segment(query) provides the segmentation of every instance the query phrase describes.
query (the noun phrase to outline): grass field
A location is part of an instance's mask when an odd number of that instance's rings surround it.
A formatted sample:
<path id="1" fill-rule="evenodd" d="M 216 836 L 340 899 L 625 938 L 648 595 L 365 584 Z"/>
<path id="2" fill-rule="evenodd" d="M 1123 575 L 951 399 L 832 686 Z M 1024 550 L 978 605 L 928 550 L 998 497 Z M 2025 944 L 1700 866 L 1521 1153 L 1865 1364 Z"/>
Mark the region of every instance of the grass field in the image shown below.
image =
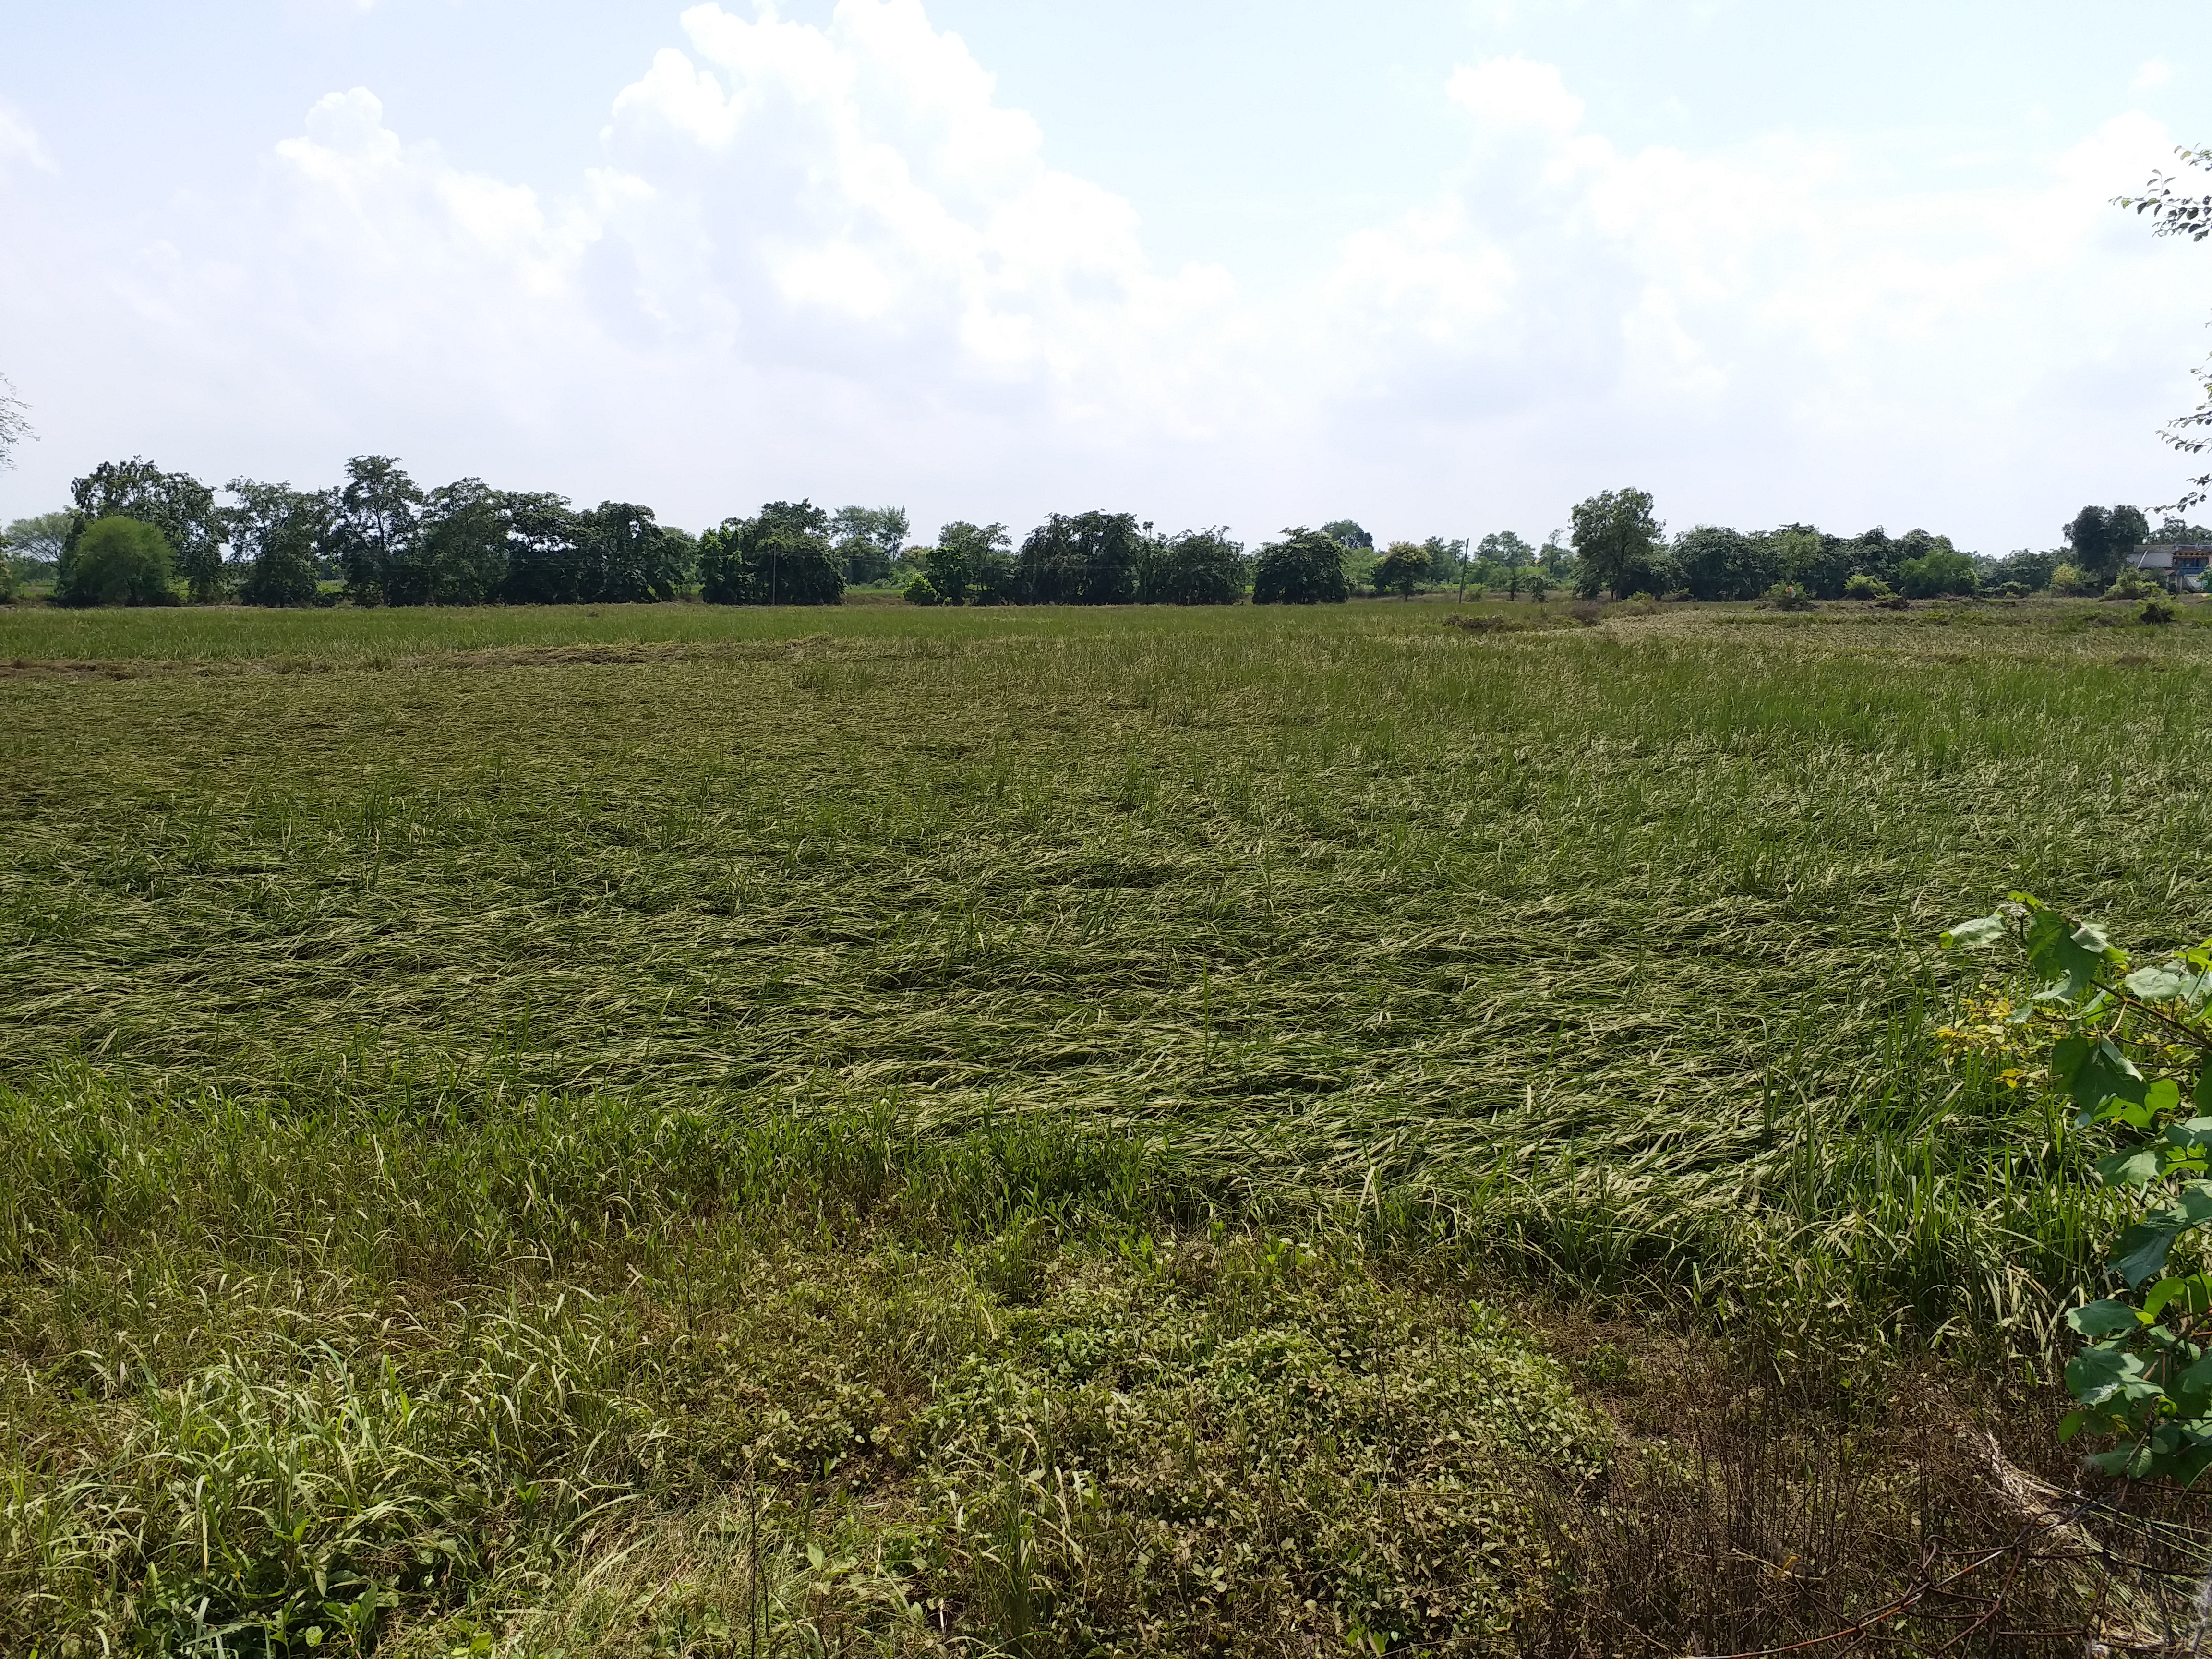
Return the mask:
<path id="1" fill-rule="evenodd" d="M 1906 1386 L 2035 1425 L 2058 1313 L 2087 1279 L 2115 1214 L 2038 1093 L 1944 1060 L 1929 1036 L 1957 992 L 1933 936 L 2014 886 L 2068 902 L 2146 946 L 2206 933 L 2210 631 L 2112 623 L 2112 606 L 1629 610 L 1580 627 L 1559 607 L 1493 607 L 1501 631 L 1445 627 L 1449 606 L 1375 603 L 1316 611 L 534 611 L 0 614 L 0 1650 L 309 1651 L 522 1653 L 1462 1651 L 1609 1647 L 1563 1613 L 1591 1597 L 1607 1513 L 1704 1524 L 1650 1445 L 1714 1378 L 1790 1381 L 1788 1436 L 1895 1418 Z M 1894 1568 L 1873 1548 L 1784 1607 L 1685 1559 L 1670 1636 L 1751 1647 Z M 1869 1538 L 1919 1499 L 1881 1486 Z"/>

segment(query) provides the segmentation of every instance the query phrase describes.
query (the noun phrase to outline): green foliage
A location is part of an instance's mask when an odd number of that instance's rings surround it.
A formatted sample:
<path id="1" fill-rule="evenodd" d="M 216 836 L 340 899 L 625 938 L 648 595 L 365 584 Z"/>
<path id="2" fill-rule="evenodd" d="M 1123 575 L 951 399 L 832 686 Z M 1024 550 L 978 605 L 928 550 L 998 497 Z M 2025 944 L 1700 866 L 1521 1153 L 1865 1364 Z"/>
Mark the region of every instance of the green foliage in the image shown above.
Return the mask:
<path id="1" fill-rule="evenodd" d="M 1663 540 L 1663 526 L 1656 517 L 1651 495 L 1638 489 L 1604 491 L 1577 504 L 1572 513 L 1573 542 L 1577 567 L 1577 588 L 1583 598 L 1595 598 L 1608 592 L 1615 598 L 1670 592 L 1680 585 Z"/>
<path id="2" fill-rule="evenodd" d="M 830 520 L 828 529 L 836 555 L 843 561 L 845 581 L 855 585 L 872 584 L 887 580 L 905 547 L 910 527 L 905 510 L 894 507 L 873 508 L 850 506 L 840 508 Z"/>
<path id="3" fill-rule="evenodd" d="M 99 519 L 79 530 L 55 596 L 61 604 L 72 606 L 164 605 L 175 604 L 171 553 L 167 540 L 157 526 L 136 519 L 118 516 Z"/>
<path id="4" fill-rule="evenodd" d="M 2111 1138 L 2114 1148 L 2096 1164 L 2100 1179 L 2135 1198 L 2136 1218 L 2118 1236 L 2106 1266 L 2121 1288 L 2069 1313 L 2066 1322 L 2088 1343 L 2067 1365 L 2066 1382 L 2079 1404 L 2060 1429 L 2067 1439 L 2084 1431 L 2118 1443 L 2089 1460 L 2106 1473 L 2194 1481 L 2212 1466 L 2212 1277 L 2172 1258 L 2177 1245 L 2212 1219 L 2212 1182 L 2206 1164 L 2212 1133 L 2212 941 L 2136 966 L 2099 930 L 2016 892 L 1998 912 L 1957 926 L 1943 937 L 1947 947 L 1977 948 L 2005 942 L 2016 951 L 2033 992 L 2007 1015 L 2047 1057 L 2051 1085 L 2073 1105 L 2075 1129 Z"/>
<path id="5" fill-rule="evenodd" d="M 0 537 L 0 560 L 9 564 L 10 574 L 16 582 L 53 582 L 58 577 L 60 562 L 73 522 L 73 514 L 64 510 L 13 520 Z"/>
<path id="6" fill-rule="evenodd" d="M 193 603 L 209 603 L 222 597 L 224 520 L 210 488 L 185 474 L 165 472 L 141 457 L 128 461 L 102 463 L 91 472 L 71 482 L 72 521 L 58 563 L 57 590 L 82 591 L 70 569 L 83 536 L 94 523 L 114 516 L 136 520 L 156 526 L 169 550 L 173 573 L 186 580 Z"/>
<path id="7" fill-rule="evenodd" d="M 2051 591 L 2063 596 L 2075 597 L 2099 592 L 2099 585 L 2094 573 L 2087 571 L 2070 562 L 2061 562 L 2055 566 L 2049 586 Z"/>
<path id="8" fill-rule="evenodd" d="M 1901 560 L 1896 567 L 1899 590 L 1909 599 L 1928 599 L 1950 595 L 1972 595 L 1978 587 L 1978 574 L 1972 559 L 1964 554 L 1937 548 L 1918 556 Z"/>
<path id="9" fill-rule="evenodd" d="M 2087 505 L 2061 529 L 2072 551 L 2071 562 L 2101 585 L 2117 577 L 2130 557 L 2148 537 L 2148 526 L 2143 514 L 2135 507 L 2124 505 L 2108 508 Z"/>
<path id="10" fill-rule="evenodd" d="M 929 585 L 942 603 L 996 605 L 1010 602 L 1015 586 L 1010 537 L 1003 525 L 978 526 L 957 520 L 941 526 L 935 545 L 921 552 L 921 563 Z"/>
<path id="11" fill-rule="evenodd" d="M 1141 526 L 1133 514 L 1094 511 L 1072 515 L 1054 514 L 1024 540 L 1017 557 L 1011 595 L 1020 603 L 1051 605 L 1126 605 L 1136 600 L 1138 568 L 1148 526 Z"/>
<path id="12" fill-rule="evenodd" d="M 805 501 L 767 502 L 755 518 L 732 518 L 699 538 L 698 565 L 702 596 L 711 604 L 761 605 L 823 605 L 841 603 L 844 585 L 844 564 L 830 541 L 828 514 Z"/>
<path id="13" fill-rule="evenodd" d="M 228 542 L 248 565 L 240 587 L 240 599 L 250 606 L 295 607 L 314 604 L 319 593 L 319 550 L 329 530 L 336 507 L 330 492 L 299 492 L 285 483 L 267 483 L 237 477 L 226 486 L 238 503 L 225 511 Z"/>
<path id="14" fill-rule="evenodd" d="M 1137 599 L 1142 604 L 1236 605 L 1243 596 L 1249 570 L 1242 545 L 1230 538 L 1224 527 L 1188 531 L 1171 538 L 1147 537 L 1139 551 Z"/>
<path id="15" fill-rule="evenodd" d="M 1748 535 L 1723 526 L 1698 526 L 1675 537 L 1671 550 L 1674 570 L 1691 597 L 1701 600 L 1739 600 L 1757 598 L 1785 578 L 1774 538 Z"/>
<path id="16" fill-rule="evenodd" d="M 1375 566 L 1371 577 L 1377 592 L 1395 591 L 1409 600 L 1415 587 L 1430 576 L 1431 557 L 1425 547 L 1405 541 L 1392 544 Z"/>
<path id="17" fill-rule="evenodd" d="M 1255 605 L 1343 603 L 1350 599 L 1342 542 L 1327 532 L 1301 527 L 1284 530 L 1280 540 L 1263 545 L 1255 558 L 1252 600 Z"/>
<path id="18" fill-rule="evenodd" d="M 1329 522 L 1322 526 L 1320 533 L 1334 539 L 1347 550 L 1371 550 L 1375 544 L 1371 534 L 1353 520 L 1344 519 Z"/>
<path id="19" fill-rule="evenodd" d="M 1890 591 L 1886 584 L 1871 575 L 1861 573 L 1851 575 L 1844 586 L 1842 597 L 1853 599 L 1873 600 L 1888 597 Z"/>
<path id="20" fill-rule="evenodd" d="M 341 488 L 325 550 L 344 573 L 346 595 L 358 605 L 427 604 L 430 592 L 429 574 L 417 548 L 416 526 L 425 495 L 392 457 L 369 455 L 353 458 L 345 464 L 347 481 Z"/>
<path id="21" fill-rule="evenodd" d="M 911 576 L 902 592 L 902 598 L 906 604 L 933 607 L 946 602 L 926 574 L 918 571 Z"/>

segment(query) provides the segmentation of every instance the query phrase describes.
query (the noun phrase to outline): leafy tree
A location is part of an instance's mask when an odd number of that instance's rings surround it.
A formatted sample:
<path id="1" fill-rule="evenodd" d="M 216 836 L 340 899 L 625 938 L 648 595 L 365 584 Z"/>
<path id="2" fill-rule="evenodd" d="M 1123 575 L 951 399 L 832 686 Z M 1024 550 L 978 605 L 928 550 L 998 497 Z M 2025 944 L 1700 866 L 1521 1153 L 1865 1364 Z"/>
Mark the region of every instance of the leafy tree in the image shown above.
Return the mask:
<path id="1" fill-rule="evenodd" d="M 1438 586 L 1459 580 L 1463 568 L 1466 549 L 1465 541 L 1431 536 L 1425 539 L 1422 544 L 1430 559 L 1429 580 Z"/>
<path id="2" fill-rule="evenodd" d="M 1010 536 L 1004 526 L 997 523 L 981 526 L 964 521 L 951 521 L 940 527 L 935 546 L 923 551 L 921 561 L 934 597 L 929 603 L 994 605 L 1006 603 L 1014 583 Z"/>
<path id="3" fill-rule="evenodd" d="M 210 603 L 222 596 L 225 574 L 222 550 L 225 526 L 212 489 L 186 474 L 166 472 L 140 457 L 126 462 L 106 462 L 71 483 L 72 526 L 59 561 L 57 586 L 68 585 L 70 567 L 82 533 L 94 523 L 110 517 L 129 518 L 155 526 L 170 550 L 173 571 L 185 579 L 194 602 Z"/>
<path id="4" fill-rule="evenodd" d="M 1349 597 L 1342 541 L 1328 532 L 1301 527 L 1284 530 L 1281 540 L 1264 545 L 1255 561 L 1253 604 L 1344 603 Z"/>
<path id="5" fill-rule="evenodd" d="M 1430 561 L 1426 550 L 1418 544 L 1403 541 L 1390 544 L 1374 568 L 1373 580 L 1377 592 L 1397 591 L 1402 599 L 1409 600 L 1417 585 L 1429 574 Z"/>
<path id="6" fill-rule="evenodd" d="M 65 509 L 12 521 L 0 538 L 0 554 L 17 580 L 52 580 L 58 574 L 62 551 L 67 541 L 73 515 Z"/>
<path id="7" fill-rule="evenodd" d="M 1328 522 L 1322 526 L 1321 533 L 1334 539 L 1347 550 L 1372 550 L 1375 544 L 1371 535 L 1357 522 L 1348 519 Z"/>
<path id="8" fill-rule="evenodd" d="M 1789 581 L 1782 568 L 1781 550 L 1772 538 L 1750 535 L 1730 528 L 1700 525 L 1676 536 L 1671 550 L 1681 586 L 1698 600 L 1738 600 L 1756 599 L 1778 581 Z"/>
<path id="9" fill-rule="evenodd" d="M 945 603 L 942 597 L 925 574 L 917 571 L 909 579 L 902 591 L 902 596 L 904 602 L 911 605 L 933 606 Z"/>
<path id="10" fill-rule="evenodd" d="M 2012 552 L 1998 562 L 1993 580 L 1999 586 L 2017 584 L 2032 592 L 2049 588 L 2060 562 L 2060 556 L 2055 552 L 2037 552 L 2023 549 Z"/>
<path id="11" fill-rule="evenodd" d="M 1653 498 L 1645 491 L 1632 488 L 1604 492 L 1578 503 L 1572 512 L 1573 543 L 1577 564 L 1579 592 L 1592 599 L 1607 591 L 1620 598 L 1639 592 L 1663 592 L 1672 589 L 1663 544 L 1663 525 L 1655 517 Z"/>
<path id="12" fill-rule="evenodd" d="M 91 606 L 173 605 L 173 556 L 167 538 L 157 526 L 140 520 L 116 515 L 96 520 L 80 531 L 57 597 L 65 605 Z"/>
<path id="13" fill-rule="evenodd" d="M 903 508 L 848 507 L 840 508 L 830 519 L 829 531 L 836 550 L 843 562 L 846 580 L 855 585 L 886 580 L 906 544 L 909 532 L 908 519 Z"/>
<path id="14" fill-rule="evenodd" d="M 437 605 L 483 605 L 495 599 L 506 586 L 509 574 L 507 497 L 471 477 L 430 490 L 416 519 L 415 542 L 424 602 Z"/>
<path id="15" fill-rule="evenodd" d="M 505 572 L 499 596 L 508 604 L 544 605 L 577 603 L 584 599 L 587 584 L 583 520 L 567 498 L 554 493 L 502 492 L 499 502 L 505 550 Z"/>
<path id="16" fill-rule="evenodd" d="M 698 568 L 702 595 L 709 603 L 750 605 L 819 605 L 841 603 L 844 584 L 844 568 L 830 540 L 828 514 L 807 501 L 766 503 L 755 518 L 732 518 L 699 538 Z"/>
<path id="17" fill-rule="evenodd" d="M 1953 594 L 1971 595 L 1978 590 L 1978 573 L 1972 558 L 1954 550 L 1933 549 L 1918 556 L 1902 559 L 1897 566 L 1899 589 L 1908 599 L 1925 599 Z"/>
<path id="18" fill-rule="evenodd" d="M 1186 532 L 1171 538 L 1147 538 L 1140 552 L 1138 576 L 1138 600 L 1144 604 L 1234 605 L 1243 597 L 1246 581 L 1247 563 L 1242 545 L 1229 538 L 1224 526 Z"/>
<path id="19" fill-rule="evenodd" d="M 605 501 L 578 517 L 585 603 L 643 603 L 674 599 L 686 577 L 682 545 L 659 526 L 653 510 L 633 503 Z M 798 604 L 835 603 L 842 591 L 842 573 L 820 531 L 821 510 L 807 507 L 817 521 L 807 564 L 796 544 L 777 543 L 769 556 L 783 589 L 772 602 Z M 825 582 L 830 584 L 829 599 L 800 596 L 818 590 Z"/>
<path id="20" fill-rule="evenodd" d="M 1537 557 L 1536 550 L 1516 532 L 1509 530 L 1486 535 L 1477 544 L 1477 557 L 1486 583 L 1505 586 L 1510 596 L 1517 598 Z"/>
<path id="21" fill-rule="evenodd" d="M 325 548 L 343 571 L 347 594 L 358 605 L 426 604 L 431 587 L 430 573 L 417 545 L 417 526 L 425 496 L 393 458 L 372 455 L 352 458 L 345 465 L 347 482 L 338 491 L 338 505 Z"/>
<path id="22" fill-rule="evenodd" d="M 2212 543 L 2212 531 L 2175 515 L 2168 514 L 2158 526 L 2154 539 L 2161 543 L 2203 544 Z"/>
<path id="23" fill-rule="evenodd" d="M 2071 562 L 2086 573 L 2109 581 L 2148 536 L 2148 525 L 2141 510 L 2130 506 L 2118 506 L 2109 509 L 2087 505 L 2061 531 L 2072 550 Z"/>
<path id="24" fill-rule="evenodd" d="M 27 406 L 15 394 L 13 386 L 4 375 L 0 375 L 0 471 L 4 471 L 14 465 L 13 451 L 19 443 L 35 435 L 28 422 Z"/>
<path id="25" fill-rule="evenodd" d="M 286 483 L 234 478 L 226 486 L 238 503 L 224 510 L 230 544 L 247 566 L 239 595 L 247 605 L 302 606 L 313 604 L 319 594 L 318 547 L 327 532 L 336 504 L 331 491 L 297 491 Z"/>
<path id="26" fill-rule="evenodd" d="M 1036 604 L 1117 605 L 1134 602 L 1137 595 L 1137 569 L 1146 529 L 1131 514 L 1095 510 L 1073 515 L 1053 514 L 1025 538 L 1018 555 L 1013 580 L 1014 594 L 1020 602 Z"/>

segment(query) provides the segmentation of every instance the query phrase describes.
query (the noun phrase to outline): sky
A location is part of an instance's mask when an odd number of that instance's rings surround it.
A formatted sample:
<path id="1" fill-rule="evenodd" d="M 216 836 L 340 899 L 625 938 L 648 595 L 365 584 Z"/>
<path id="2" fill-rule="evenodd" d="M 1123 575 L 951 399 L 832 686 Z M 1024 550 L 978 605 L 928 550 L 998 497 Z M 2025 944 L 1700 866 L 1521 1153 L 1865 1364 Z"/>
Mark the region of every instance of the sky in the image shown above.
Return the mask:
<path id="1" fill-rule="evenodd" d="M 2186 0 L 1790 5 L 1777 0 L 243 0 L 198 5 L 0 2 L 0 362 L 39 434 L 0 478 L 0 520 L 64 505 L 71 477 L 131 453 L 202 477 L 330 483 L 351 454 L 395 454 L 425 486 L 474 475 L 499 486 L 644 502 L 694 531 L 778 499 L 907 507 L 921 536 L 955 517 L 1024 529 L 1050 510 L 1127 509 L 1169 530 L 1223 524 L 1247 540 L 1346 516 L 1387 538 L 1551 532 L 1595 490 L 1648 489 L 1667 523 L 1937 530 L 1983 553 L 2050 545 L 2081 504 L 2171 501 L 2188 469 L 2157 432 L 2200 397 L 2191 371 L 2212 348 L 2212 247 L 2160 239 L 2111 202 L 2211 136 L 2212 9 Z"/>

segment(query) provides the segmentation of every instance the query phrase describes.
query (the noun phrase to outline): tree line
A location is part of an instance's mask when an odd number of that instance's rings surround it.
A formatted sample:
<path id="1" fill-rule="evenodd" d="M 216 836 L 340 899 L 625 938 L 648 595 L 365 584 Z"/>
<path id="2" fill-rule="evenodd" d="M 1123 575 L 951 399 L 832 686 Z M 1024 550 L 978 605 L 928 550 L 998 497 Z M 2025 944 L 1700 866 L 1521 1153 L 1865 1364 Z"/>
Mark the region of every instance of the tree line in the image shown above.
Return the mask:
<path id="1" fill-rule="evenodd" d="M 105 463 L 72 483 L 70 509 L 10 526 L 8 548 L 67 605 L 157 604 L 234 602 L 265 606 L 622 603 L 696 598 L 727 605 L 835 605 L 850 586 L 893 586 L 921 605 L 1335 603 L 1363 590 L 1401 594 L 1449 587 L 1472 595 L 1755 599 L 1780 589 L 1816 598 L 2016 592 L 2104 592 L 2153 532 L 2138 508 L 2086 507 L 2063 527 L 2063 547 L 1993 559 L 1961 552 L 1948 537 L 1917 529 L 1893 537 L 1879 527 L 1845 538 L 1801 523 L 1750 532 L 1702 524 L 1669 537 L 1647 491 L 1626 488 L 1588 497 L 1540 548 L 1510 530 L 1473 538 L 1394 542 L 1383 546 L 1352 519 L 1291 529 L 1250 552 L 1218 526 L 1169 534 L 1127 513 L 1051 514 L 1017 544 L 1005 524 L 946 523 L 930 546 L 910 545 L 904 510 L 774 501 L 696 536 L 659 522 L 649 507 L 611 500 L 585 508 L 556 494 L 496 490 L 475 477 L 422 489 L 392 457 L 365 455 L 346 463 L 343 483 L 319 490 L 237 477 L 223 491 L 143 459 Z M 2212 541 L 2212 533 L 2168 518 L 2159 538 Z"/>

